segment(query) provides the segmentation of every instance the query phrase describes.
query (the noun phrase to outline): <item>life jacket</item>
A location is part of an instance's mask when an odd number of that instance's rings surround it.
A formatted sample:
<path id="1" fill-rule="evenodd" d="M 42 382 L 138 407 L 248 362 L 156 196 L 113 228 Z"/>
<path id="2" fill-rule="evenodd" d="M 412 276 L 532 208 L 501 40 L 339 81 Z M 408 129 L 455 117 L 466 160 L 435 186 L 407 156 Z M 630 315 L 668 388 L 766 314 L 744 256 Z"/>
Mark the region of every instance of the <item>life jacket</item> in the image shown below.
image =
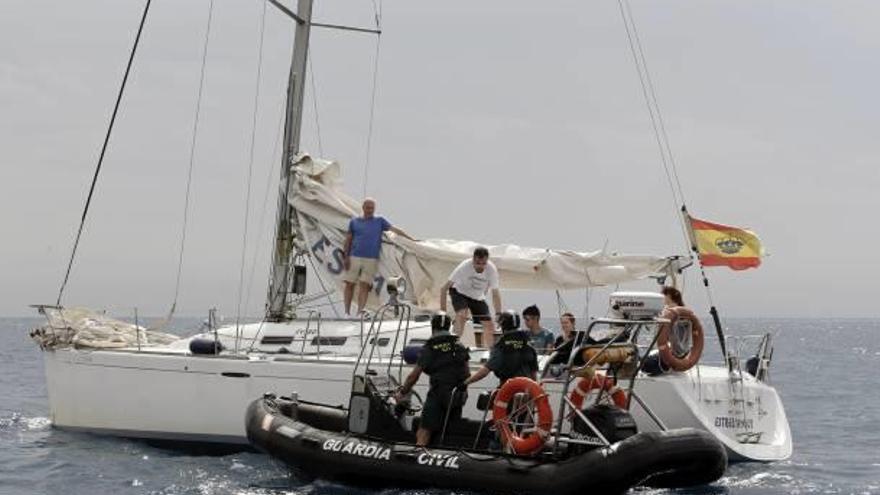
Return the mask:
<path id="1" fill-rule="evenodd" d="M 493 372 L 499 379 L 501 384 L 511 378 L 524 376 L 529 378 L 537 369 L 537 355 L 535 350 L 529 343 L 529 337 L 524 331 L 512 331 L 502 335 L 493 348 L 494 352 L 500 353 L 500 363 L 495 366 Z"/>
<path id="2" fill-rule="evenodd" d="M 427 362 L 423 363 L 423 371 L 429 375 L 431 387 L 454 387 L 463 382 L 469 375 L 469 370 L 465 365 L 470 358 L 468 349 L 458 342 L 458 337 L 451 334 L 446 333 L 433 336 L 424 344 L 424 349 L 428 354 Z"/>

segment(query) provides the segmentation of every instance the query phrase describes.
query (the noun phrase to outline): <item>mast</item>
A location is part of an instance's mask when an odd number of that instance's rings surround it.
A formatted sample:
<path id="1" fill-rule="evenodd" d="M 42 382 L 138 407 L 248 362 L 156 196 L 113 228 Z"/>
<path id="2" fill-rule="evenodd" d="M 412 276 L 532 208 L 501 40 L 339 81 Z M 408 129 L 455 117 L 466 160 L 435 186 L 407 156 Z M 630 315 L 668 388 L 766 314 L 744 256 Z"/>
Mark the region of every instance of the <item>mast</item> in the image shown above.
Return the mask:
<path id="1" fill-rule="evenodd" d="M 302 113 L 306 75 L 308 48 L 311 25 L 313 0 L 298 0 L 296 14 L 290 13 L 296 23 L 293 52 L 288 86 L 284 134 L 284 146 L 282 157 L 276 225 L 276 235 L 273 252 L 273 259 L 270 282 L 267 298 L 267 320 L 272 321 L 283 321 L 286 317 L 285 311 L 290 282 L 291 264 L 296 234 L 296 219 L 289 202 L 289 180 L 294 159 L 300 151 L 300 141 L 302 121 Z"/>

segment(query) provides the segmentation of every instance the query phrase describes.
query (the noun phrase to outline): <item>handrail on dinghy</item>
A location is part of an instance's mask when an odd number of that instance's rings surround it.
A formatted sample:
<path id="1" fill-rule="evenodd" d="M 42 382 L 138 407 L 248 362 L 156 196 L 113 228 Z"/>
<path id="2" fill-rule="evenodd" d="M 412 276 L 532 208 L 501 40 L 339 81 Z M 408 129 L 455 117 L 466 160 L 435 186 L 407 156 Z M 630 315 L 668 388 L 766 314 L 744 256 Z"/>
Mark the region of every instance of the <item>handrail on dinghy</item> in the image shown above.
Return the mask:
<path id="1" fill-rule="evenodd" d="M 639 349 L 634 343 L 643 329 L 669 323 L 666 319 L 654 317 L 650 319 L 638 320 L 615 318 L 597 318 L 592 321 L 585 332 L 577 332 L 569 350 L 562 377 L 563 386 L 559 402 L 559 410 L 556 420 L 556 433 L 561 432 L 563 428 L 563 420 L 575 414 L 607 448 L 610 444 L 597 427 L 569 398 L 569 390 L 573 382 L 578 379 L 593 380 L 594 368 L 597 364 L 608 364 L 608 378 L 616 382 L 621 371 L 625 372 L 625 378 L 630 378 L 626 393 L 627 397 L 626 409 L 629 409 L 632 398 L 636 396 L 634 385 L 637 374 L 643 367 L 649 353 L 656 345 L 660 332 L 656 332 L 650 344 L 643 354 L 642 359 L 638 359 Z M 618 327 L 618 331 L 604 342 L 590 339 L 593 329 L 601 325 Z M 663 432 L 667 428 L 642 400 L 636 399 Z M 554 436 L 553 452 L 555 456 L 560 450 L 560 434 Z M 602 398 L 604 388 L 600 387 L 595 401 L 597 405 Z M 610 360 L 611 350 L 624 351 L 616 353 Z M 572 414 L 567 414 L 566 408 L 571 408 Z M 575 365 L 580 358 L 583 364 Z M 544 369 L 546 375 L 549 366 Z M 548 362 L 553 361 L 553 355 Z"/>
<path id="2" fill-rule="evenodd" d="M 602 432 L 600 427 L 569 399 L 570 388 L 575 381 L 584 379 L 591 380 L 596 372 L 596 366 L 604 366 L 607 374 L 605 378 L 615 384 L 620 379 L 627 379 L 625 411 L 629 410 L 632 400 L 636 401 L 642 409 L 654 422 L 661 432 L 669 429 L 638 395 L 634 388 L 636 377 L 644 366 L 651 351 L 656 348 L 660 332 L 655 330 L 671 321 L 667 318 L 653 316 L 645 318 L 595 318 L 584 332 L 577 332 L 557 377 L 563 384 L 559 399 L 559 406 L 553 422 L 555 426 L 548 435 L 552 440 L 552 455 L 558 458 L 563 444 L 598 445 L 609 447 L 612 443 Z M 353 383 L 366 384 L 370 375 L 378 378 L 377 371 L 371 368 L 382 327 L 391 315 L 396 322 L 395 336 L 392 349 L 396 349 L 402 332 L 404 343 L 408 342 L 412 306 L 404 300 L 406 285 L 400 277 L 390 278 L 387 288 L 389 300 L 374 312 L 352 371 Z M 404 360 L 393 356 L 385 364 L 385 380 L 395 387 L 402 383 Z M 565 421 L 577 417 L 593 435 L 593 439 L 581 439 L 563 435 Z M 615 334 L 610 338 L 595 340 L 590 337 L 597 326 L 617 328 Z M 447 407 L 438 444 L 443 447 L 453 403 Z M 472 448 L 477 447 L 490 407 L 486 406 L 480 426 L 475 436 Z M 651 342 L 641 350 L 636 343 L 644 332 L 652 332 Z M 604 389 L 600 388 L 593 402 L 596 406 L 602 401 Z M 518 410 L 528 409 L 533 403 L 519 403 Z M 550 368 L 549 364 L 543 369 L 542 382 Z M 494 393 L 489 397 L 488 404 L 494 403 Z M 558 354 L 554 353 L 548 360 L 550 364 Z"/>

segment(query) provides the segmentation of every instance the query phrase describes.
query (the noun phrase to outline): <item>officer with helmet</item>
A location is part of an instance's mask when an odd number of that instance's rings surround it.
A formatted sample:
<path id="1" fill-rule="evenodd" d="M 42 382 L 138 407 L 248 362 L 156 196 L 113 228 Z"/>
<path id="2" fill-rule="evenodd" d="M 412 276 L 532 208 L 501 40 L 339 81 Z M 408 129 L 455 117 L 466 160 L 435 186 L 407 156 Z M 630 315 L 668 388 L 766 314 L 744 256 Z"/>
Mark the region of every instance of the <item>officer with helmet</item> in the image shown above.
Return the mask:
<path id="1" fill-rule="evenodd" d="M 469 385 L 482 379 L 491 372 L 499 378 L 499 388 L 509 379 L 516 377 L 527 377 L 535 380 L 538 367 L 536 350 L 529 344 L 529 336 L 526 332 L 520 331 L 520 319 L 519 314 L 511 310 L 506 310 L 499 316 L 500 324 L 503 333 L 501 337 L 491 350 L 488 362 L 464 381 L 465 386 Z"/>
<path id="2" fill-rule="evenodd" d="M 457 336 L 450 333 L 451 318 L 443 311 L 434 314 L 431 320 L 432 336 L 423 346 L 417 363 L 394 396 L 399 402 L 409 393 L 423 371 L 430 376 L 430 388 L 425 400 L 420 423 L 416 435 L 416 444 L 425 447 L 430 441 L 432 433 L 442 429 L 448 413 L 449 420 L 459 419 L 462 414 L 462 408 L 466 399 L 466 389 L 463 383 L 469 374 L 468 362 L 470 358 L 468 349 L 459 342 Z"/>

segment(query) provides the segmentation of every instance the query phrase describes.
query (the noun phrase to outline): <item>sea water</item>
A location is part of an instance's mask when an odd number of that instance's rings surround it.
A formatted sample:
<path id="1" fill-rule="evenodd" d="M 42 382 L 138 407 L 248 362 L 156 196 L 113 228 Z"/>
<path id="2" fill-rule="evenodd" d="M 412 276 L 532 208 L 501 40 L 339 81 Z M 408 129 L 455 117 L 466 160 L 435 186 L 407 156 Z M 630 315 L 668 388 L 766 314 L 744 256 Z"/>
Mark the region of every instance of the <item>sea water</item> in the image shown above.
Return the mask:
<path id="1" fill-rule="evenodd" d="M 41 319 L 0 318 L 0 495 L 61 494 L 69 495 L 178 494 L 211 495 L 304 494 L 325 495 L 372 492 L 320 481 L 307 483 L 294 478 L 285 466 L 267 456 L 255 453 L 206 455 L 156 448 L 139 441 L 54 430 L 48 420 L 45 381 L 40 350 L 26 335 Z M 730 334 L 740 335 L 771 331 L 775 336 L 775 352 L 771 369 L 771 382 L 778 389 L 788 414 L 794 442 L 794 453 L 790 460 L 767 464 L 749 463 L 732 465 L 721 480 L 709 486 L 681 492 L 691 494 L 880 494 L 880 394 L 877 377 L 880 366 L 880 319 L 732 319 L 724 322 Z M 387 489 L 381 494 L 447 494 L 439 489 L 415 491 Z M 670 493 L 658 490 L 639 490 L 639 493 Z"/>

